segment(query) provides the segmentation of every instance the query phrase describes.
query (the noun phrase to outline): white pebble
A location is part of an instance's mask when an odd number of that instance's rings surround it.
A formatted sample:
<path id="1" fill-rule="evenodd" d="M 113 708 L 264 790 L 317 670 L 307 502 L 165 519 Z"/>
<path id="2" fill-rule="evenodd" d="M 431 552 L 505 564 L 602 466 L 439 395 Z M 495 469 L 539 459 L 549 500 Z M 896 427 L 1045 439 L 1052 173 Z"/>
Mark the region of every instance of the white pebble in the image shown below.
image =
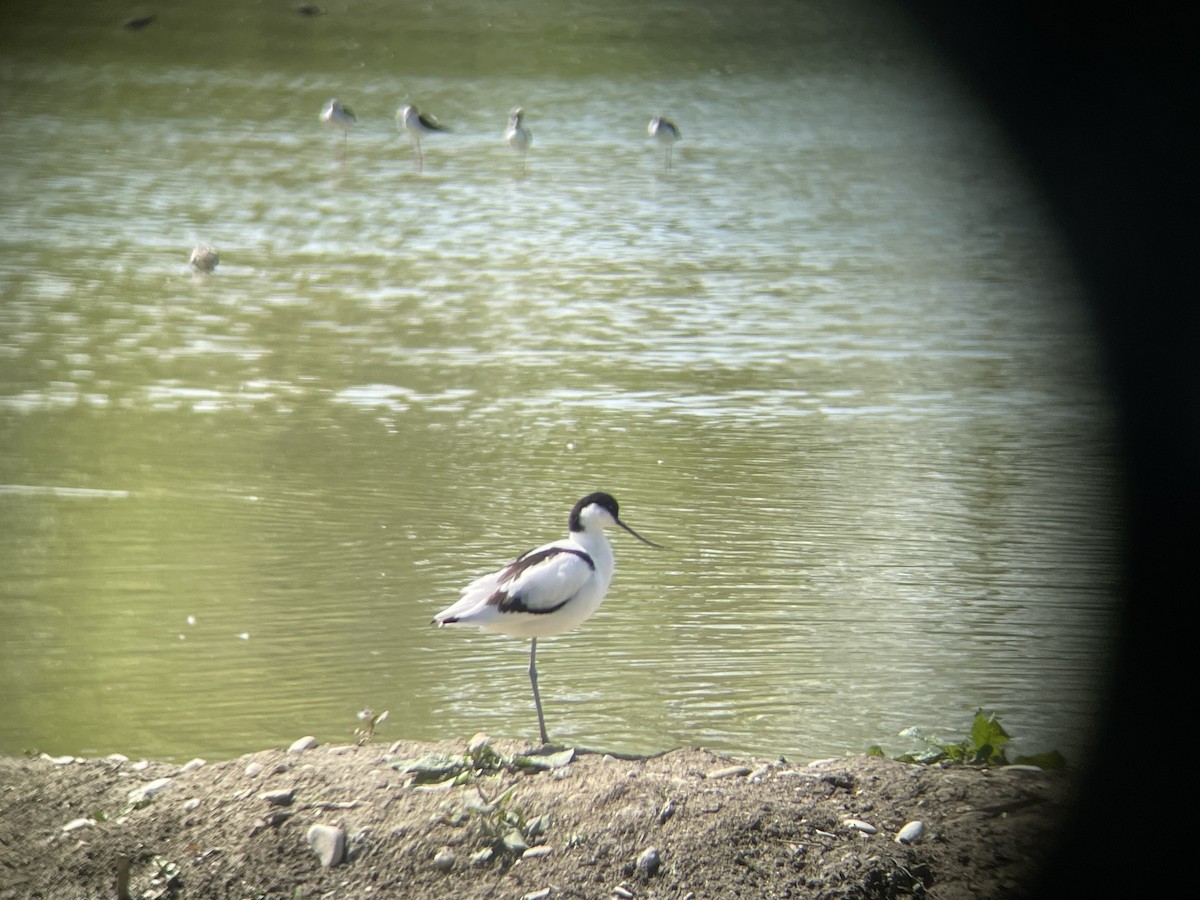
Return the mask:
<path id="1" fill-rule="evenodd" d="M 867 834 L 874 834 L 878 831 L 874 825 L 859 819 L 848 818 L 842 821 L 842 826 Z"/>
<path id="2" fill-rule="evenodd" d="M 447 847 L 442 847 L 434 857 L 433 861 L 435 868 L 442 872 L 448 872 L 453 868 L 455 861 L 455 855 L 451 849 Z"/>
<path id="3" fill-rule="evenodd" d="M 895 836 L 895 840 L 900 843 L 907 844 L 914 843 L 921 839 L 925 830 L 925 824 L 921 821 L 911 821 L 904 825 Z"/>
<path id="4" fill-rule="evenodd" d="M 712 779 L 717 779 L 750 775 L 752 771 L 749 767 L 740 765 L 735 765 L 708 772 L 705 778 Z"/>
<path id="5" fill-rule="evenodd" d="M 194 758 L 184 765 L 181 770 L 183 772 L 189 772 L 194 771 L 206 765 L 206 760 L 199 758 Z"/>
<path id="6" fill-rule="evenodd" d="M 294 790 L 290 789 L 278 789 L 265 792 L 259 795 L 260 799 L 277 806 L 287 806 L 291 805 L 294 799 Z"/>
<path id="7" fill-rule="evenodd" d="M 93 826 L 95 823 L 93 819 L 87 818 L 76 818 L 65 824 L 61 829 L 63 833 L 69 833 L 81 828 Z"/>
<path id="8" fill-rule="evenodd" d="M 502 839 L 502 843 L 505 850 L 515 856 L 523 854 L 528 849 L 528 845 L 520 833 L 515 830 L 511 830 Z"/>
<path id="9" fill-rule="evenodd" d="M 191 798 L 184 803 L 183 808 L 185 812 L 191 812 L 198 808 L 201 804 L 200 798 Z"/>
<path id="10" fill-rule="evenodd" d="M 133 805 L 137 806 L 144 803 L 169 786 L 172 782 L 172 778 L 160 778 L 147 783 L 129 792 L 128 797 L 128 802 Z"/>
<path id="11" fill-rule="evenodd" d="M 343 859 L 345 851 L 345 832 L 339 827 L 321 824 L 314 824 L 309 829 L 306 836 L 309 846 L 318 857 L 323 867 L 330 867 L 338 865 Z"/>
<path id="12" fill-rule="evenodd" d="M 544 857 L 550 855 L 553 851 L 553 847 L 549 845 L 538 845 L 540 846 L 531 847 L 523 852 L 521 858 L 524 859 L 535 859 Z"/>
<path id="13" fill-rule="evenodd" d="M 316 738 L 312 736 L 306 736 L 296 740 L 290 745 L 287 752 L 292 753 L 302 753 L 318 746 L 318 742 Z"/>

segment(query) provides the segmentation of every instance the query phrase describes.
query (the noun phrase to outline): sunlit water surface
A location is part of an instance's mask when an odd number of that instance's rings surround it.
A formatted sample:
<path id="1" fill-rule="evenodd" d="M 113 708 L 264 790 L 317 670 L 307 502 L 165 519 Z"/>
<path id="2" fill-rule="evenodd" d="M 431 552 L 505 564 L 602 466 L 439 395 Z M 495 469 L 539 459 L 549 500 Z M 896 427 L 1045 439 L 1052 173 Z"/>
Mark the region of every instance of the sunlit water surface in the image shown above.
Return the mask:
<path id="1" fill-rule="evenodd" d="M 123 9 L 100 2 L 66 25 L 27 24 L 0 59 L 0 575 L 0 751 L 227 757 L 312 733 L 329 742 L 350 740 L 359 709 L 390 710 L 382 738 L 536 737 L 524 642 L 428 624 L 472 576 L 564 531 L 571 503 L 596 488 L 614 492 L 630 525 L 669 548 L 659 552 L 614 533 L 618 570 L 608 601 L 582 630 L 540 645 L 541 690 L 553 739 L 632 752 L 684 745 L 808 758 L 883 747 L 914 750 L 902 728 L 961 738 L 977 706 L 998 711 L 1021 752 L 1087 747 L 1110 647 L 1119 574 L 1113 418 L 1086 309 L 1050 222 L 996 133 L 897 21 L 821 4 L 698 5 L 679 17 L 669 3 L 614 4 L 606 16 L 533 3 L 497 23 L 488 4 L 461 3 L 403 22 L 390 6 L 339 6 L 306 20 L 283 5 L 215 4 L 189 20 L 167 12 L 141 33 L 121 29 Z M 438 115 L 454 132 L 424 141 L 423 172 L 391 116 L 407 100 Z M 522 104 L 535 135 L 526 170 L 500 139 L 509 108 Z M 683 132 L 670 172 L 644 129 L 656 111 L 673 116 Z M 360 122 L 345 140 L 316 121 L 331 94 L 354 107 Z M 188 272 L 187 255 L 202 240 L 217 246 L 223 262 L 209 278 Z"/>

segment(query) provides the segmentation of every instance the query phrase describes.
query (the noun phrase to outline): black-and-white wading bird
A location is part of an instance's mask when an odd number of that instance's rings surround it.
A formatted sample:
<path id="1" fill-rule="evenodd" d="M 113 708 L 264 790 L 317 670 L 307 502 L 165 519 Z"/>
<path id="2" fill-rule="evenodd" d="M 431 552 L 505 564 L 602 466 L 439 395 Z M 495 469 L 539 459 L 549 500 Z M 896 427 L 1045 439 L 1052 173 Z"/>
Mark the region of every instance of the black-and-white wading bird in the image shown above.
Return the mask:
<path id="1" fill-rule="evenodd" d="M 349 129 L 358 121 L 355 115 L 350 108 L 344 105 L 336 98 L 331 98 L 326 104 L 320 115 L 320 121 L 330 127 L 335 127 L 341 129 L 343 137 L 342 148 L 342 160 L 345 160 L 346 141 Z"/>
<path id="2" fill-rule="evenodd" d="M 416 167 L 418 171 L 423 171 L 423 156 L 420 140 L 421 136 L 450 131 L 442 125 L 433 117 L 422 114 L 415 105 L 405 105 L 396 114 L 397 124 L 407 132 L 413 144 L 416 157 Z"/>
<path id="3" fill-rule="evenodd" d="M 648 126 L 647 133 L 666 148 L 666 170 L 670 171 L 672 167 L 672 155 L 674 143 L 681 139 L 681 132 L 674 122 L 660 115 L 656 115 L 651 120 Z"/>
<path id="4" fill-rule="evenodd" d="M 435 625 L 472 625 L 483 631 L 531 639 L 529 675 L 536 707 L 541 743 L 548 743 L 536 672 L 536 639 L 564 633 L 581 625 L 597 610 L 606 596 L 614 569 L 614 555 L 603 529 L 615 524 L 649 546 L 662 547 L 640 535 L 620 520 L 617 501 L 609 494 L 596 491 L 576 502 L 569 516 L 569 536 L 529 551 L 504 567 L 475 580 L 462 589 L 460 599 L 433 617 Z"/>
<path id="5" fill-rule="evenodd" d="M 524 125 L 525 109 L 518 106 L 510 115 L 504 137 L 507 144 L 521 156 L 521 171 L 524 172 L 527 152 L 533 141 L 532 131 Z"/>

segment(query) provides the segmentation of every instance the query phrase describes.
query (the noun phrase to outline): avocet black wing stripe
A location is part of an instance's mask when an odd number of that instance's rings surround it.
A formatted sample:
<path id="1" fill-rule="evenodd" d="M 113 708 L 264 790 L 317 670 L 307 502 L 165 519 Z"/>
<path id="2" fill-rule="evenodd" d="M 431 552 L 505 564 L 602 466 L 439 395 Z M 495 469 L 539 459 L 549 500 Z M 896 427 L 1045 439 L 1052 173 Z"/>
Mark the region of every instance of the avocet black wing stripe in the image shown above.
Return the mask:
<path id="1" fill-rule="evenodd" d="M 501 612 L 548 614 L 563 608 L 574 596 L 573 592 L 556 603 L 542 606 L 530 604 L 526 591 L 537 594 L 536 585 L 520 584 L 521 576 L 566 555 L 574 556 L 582 560 L 592 572 L 596 564 L 586 552 L 571 548 L 551 547 L 527 553 L 506 567 L 500 579 L 501 587 L 490 596 L 485 603 L 495 606 Z"/>

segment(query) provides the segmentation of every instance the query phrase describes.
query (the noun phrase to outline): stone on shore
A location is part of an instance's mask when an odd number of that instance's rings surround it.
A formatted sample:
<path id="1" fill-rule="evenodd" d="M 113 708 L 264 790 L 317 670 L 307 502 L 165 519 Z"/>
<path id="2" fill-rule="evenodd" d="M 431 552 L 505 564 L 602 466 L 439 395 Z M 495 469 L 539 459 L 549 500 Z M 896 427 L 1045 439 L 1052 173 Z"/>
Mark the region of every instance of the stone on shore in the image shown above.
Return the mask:
<path id="1" fill-rule="evenodd" d="M 327 868 L 335 866 L 341 863 L 345 855 L 346 840 L 345 833 L 341 827 L 321 824 L 313 824 L 307 832 L 307 842 L 320 861 L 322 866 Z"/>

